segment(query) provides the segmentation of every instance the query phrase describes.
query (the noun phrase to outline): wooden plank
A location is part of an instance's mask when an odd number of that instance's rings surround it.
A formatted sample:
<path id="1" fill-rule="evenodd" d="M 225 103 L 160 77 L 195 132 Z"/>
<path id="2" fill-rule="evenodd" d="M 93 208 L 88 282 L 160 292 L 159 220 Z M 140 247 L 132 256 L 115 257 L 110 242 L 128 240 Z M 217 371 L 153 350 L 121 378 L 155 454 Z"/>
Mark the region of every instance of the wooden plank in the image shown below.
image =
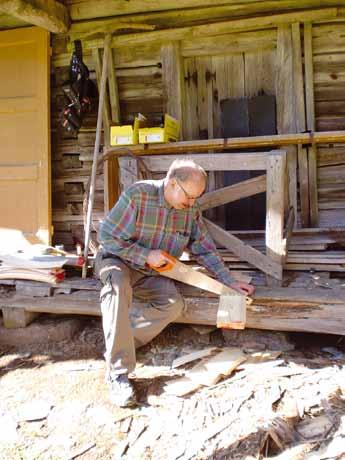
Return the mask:
<path id="1" fill-rule="evenodd" d="M 306 128 L 305 115 L 305 102 L 304 83 L 302 59 L 301 31 L 300 22 L 297 22 L 291 25 L 292 29 L 293 68 L 294 99 L 295 109 L 296 132 L 304 132 Z M 298 164 L 299 182 L 300 204 L 302 223 L 303 227 L 308 226 L 309 222 L 309 185 L 308 174 L 307 153 L 298 145 L 295 149 L 294 155 Z M 296 207 L 294 207 L 295 221 L 295 227 L 297 223 L 297 192 L 296 195 Z M 296 183 L 297 181 L 297 171 L 295 174 Z M 297 183 L 296 184 L 296 191 L 297 189 Z"/>
<path id="2" fill-rule="evenodd" d="M 184 80 L 185 84 L 184 93 L 185 95 L 184 112 L 183 116 L 184 124 L 183 128 L 184 138 L 188 140 L 193 140 L 198 139 L 199 136 L 197 110 L 197 90 L 198 78 L 197 73 L 196 58 L 195 57 L 184 59 Z"/>
<path id="3" fill-rule="evenodd" d="M 171 42 L 162 45 L 161 52 L 162 71 L 163 91 L 163 99 L 165 102 L 165 109 L 164 111 L 180 121 L 181 130 L 180 135 L 180 139 L 183 139 L 183 126 L 184 122 L 183 117 L 184 110 L 183 106 L 184 102 L 183 62 L 180 50 L 180 42 Z"/>
<path id="4" fill-rule="evenodd" d="M 268 15 L 253 18 L 237 19 L 207 24 L 188 27 L 182 27 L 175 29 L 158 30 L 150 32 L 137 33 L 114 36 L 112 42 L 112 47 L 133 46 L 145 42 L 151 42 L 188 39 L 203 37 L 207 35 L 220 35 L 233 32 L 240 31 L 258 30 L 264 28 L 272 28 L 278 25 L 299 21 L 312 21 L 324 19 L 331 19 L 337 16 L 337 8 L 323 8 L 325 9 L 305 10 L 296 12 Z M 85 49 L 98 48 L 102 45 L 99 39 L 92 40 L 85 41 Z"/>
<path id="5" fill-rule="evenodd" d="M 298 147 L 298 159 L 299 177 L 300 197 L 301 217 L 302 227 L 309 227 L 309 221 L 310 217 L 309 208 L 309 180 L 308 165 L 307 150 L 300 145 Z"/>
<path id="6" fill-rule="evenodd" d="M 220 171 L 243 170 L 265 170 L 267 153 L 263 152 L 252 152 L 248 153 L 223 153 L 201 154 L 191 154 L 185 157 L 187 159 L 191 159 L 201 166 L 207 171 Z M 175 158 L 171 155 L 163 155 L 161 156 L 143 156 L 146 165 L 151 172 L 156 172 L 167 171 L 170 165 Z"/>
<path id="7" fill-rule="evenodd" d="M 277 60 L 276 83 L 277 111 L 277 129 L 279 134 L 292 133 L 296 132 L 295 104 L 294 89 L 294 83 L 293 79 L 294 75 L 292 38 L 291 29 L 289 25 L 278 26 L 277 35 Z"/>
<path id="8" fill-rule="evenodd" d="M 297 22 L 291 25 L 292 29 L 292 37 L 293 59 L 293 77 L 294 91 L 296 126 L 296 132 L 304 132 L 306 127 L 305 120 L 305 100 L 303 74 L 302 56 L 301 35 L 301 31 L 300 24 L 301 23 Z"/>
<path id="9" fill-rule="evenodd" d="M 266 233 L 265 237 L 266 251 L 267 256 L 279 265 L 283 265 L 284 249 L 283 235 L 284 223 L 284 196 L 285 192 L 284 188 L 285 182 L 286 160 L 286 154 L 282 151 L 273 151 L 268 154 L 267 175 L 266 206 Z"/>
<path id="10" fill-rule="evenodd" d="M 201 197 L 198 201 L 201 210 L 204 210 L 219 206 L 228 203 L 266 191 L 266 175 L 262 175 L 230 186 L 207 193 Z"/>
<path id="11" fill-rule="evenodd" d="M 283 258 L 284 264 L 287 259 L 288 253 L 288 249 L 291 243 L 292 232 L 295 224 L 294 208 L 292 206 L 289 211 L 288 217 L 286 223 L 284 231 L 284 237 L 283 241 L 284 249 L 284 260 Z"/>
<path id="12" fill-rule="evenodd" d="M 317 170 L 317 149 L 314 143 L 312 146 L 308 148 L 308 164 L 309 186 L 309 193 L 310 215 L 310 225 L 313 227 L 318 227 L 319 218 L 318 213 L 318 193 Z"/>
<path id="13" fill-rule="evenodd" d="M 315 116 L 314 93 L 313 55 L 312 34 L 312 26 L 309 22 L 304 24 L 304 53 L 305 71 L 306 119 L 307 129 L 313 133 L 315 130 Z M 312 145 L 308 150 L 308 166 L 309 188 L 310 225 L 317 227 L 318 225 L 318 210 L 317 187 L 317 167 L 316 158 L 317 154 L 315 145 Z"/>
<path id="14" fill-rule="evenodd" d="M 231 251 L 242 259 L 247 261 L 252 265 L 258 268 L 267 274 L 277 279 L 282 279 L 282 268 L 281 264 L 276 262 L 255 249 L 242 242 L 242 241 L 210 221 L 204 218 L 204 221 L 211 235 L 217 242 Z"/>
<path id="15" fill-rule="evenodd" d="M 277 113 L 277 129 L 279 134 L 296 132 L 295 96 L 293 47 L 292 32 L 290 25 L 278 26 L 277 35 L 277 64 L 276 81 Z M 295 211 L 297 217 L 297 148 L 294 146 L 290 146 L 286 149 L 287 155 L 287 171 L 285 185 L 286 192 L 285 197 L 285 211 L 292 205 Z"/>
<path id="16" fill-rule="evenodd" d="M 0 5 L 0 10 L 9 15 L 25 22 L 42 28 L 54 33 L 65 33 L 69 30 L 70 24 L 70 19 L 67 7 L 58 1 L 52 0 L 37 0 L 33 1 L 21 0 L 1 0 Z"/>
<path id="17" fill-rule="evenodd" d="M 303 133 L 274 135 L 266 136 L 259 136 L 236 138 L 227 138 L 200 140 L 186 141 L 162 144 L 136 145 L 131 146 L 131 151 L 136 155 L 143 155 L 147 154 L 152 155 L 177 154 L 185 154 L 188 152 L 203 152 L 211 150 L 217 151 L 217 150 L 245 148 L 286 146 L 294 144 L 305 145 L 313 143 L 317 144 L 334 143 L 345 143 L 345 131 L 328 131 L 326 132 Z M 107 148 L 107 152 L 115 152 L 119 155 L 125 154 L 120 148 Z"/>

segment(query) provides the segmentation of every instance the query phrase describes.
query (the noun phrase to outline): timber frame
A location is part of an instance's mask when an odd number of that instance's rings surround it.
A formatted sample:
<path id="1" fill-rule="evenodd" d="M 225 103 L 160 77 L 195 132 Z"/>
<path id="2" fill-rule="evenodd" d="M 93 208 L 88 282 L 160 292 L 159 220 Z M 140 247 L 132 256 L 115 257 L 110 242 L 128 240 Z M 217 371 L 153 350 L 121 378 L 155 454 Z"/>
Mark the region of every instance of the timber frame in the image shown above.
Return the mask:
<path id="1" fill-rule="evenodd" d="M 264 170 L 266 174 L 231 186 L 206 193 L 200 200 L 200 209 L 205 210 L 266 191 L 266 255 L 254 248 L 244 243 L 238 238 L 207 219 L 204 219 L 210 233 L 219 245 L 228 249 L 241 258 L 265 273 L 271 278 L 282 282 L 283 276 L 283 266 L 287 253 L 287 239 L 284 235 L 284 219 L 289 209 L 286 205 L 286 193 L 285 189 L 287 169 L 286 164 L 286 152 L 282 150 L 275 150 L 268 152 L 195 154 L 187 157 L 194 160 L 207 171 Z M 124 189 L 140 179 L 140 163 L 131 157 L 122 156 L 118 159 L 119 165 L 121 187 Z M 165 156 L 145 156 L 139 157 L 150 173 L 166 172 L 174 158 L 173 154 Z"/>

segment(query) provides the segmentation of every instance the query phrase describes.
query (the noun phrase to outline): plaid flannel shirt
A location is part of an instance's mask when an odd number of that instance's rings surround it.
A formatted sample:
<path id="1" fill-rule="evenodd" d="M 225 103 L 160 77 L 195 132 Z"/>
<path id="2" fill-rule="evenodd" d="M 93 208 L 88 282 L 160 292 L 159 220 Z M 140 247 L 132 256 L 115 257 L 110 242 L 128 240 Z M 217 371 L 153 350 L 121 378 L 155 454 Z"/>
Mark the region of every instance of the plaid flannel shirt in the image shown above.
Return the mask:
<path id="1" fill-rule="evenodd" d="M 158 273 L 146 266 L 146 261 L 149 251 L 156 249 L 164 250 L 178 259 L 187 248 L 195 257 L 197 261 L 206 268 L 227 286 L 234 281 L 217 250 L 214 242 L 210 236 L 202 220 L 201 212 L 197 204 L 187 209 L 177 210 L 168 204 L 164 196 L 164 187 L 163 180 L 138 181 L 122 193 L 118 201 L 102 222 L 99 229 L 98 238 L 103 250 L 120 258 L 131 267 L 148 275 L 154 275 Z"/>

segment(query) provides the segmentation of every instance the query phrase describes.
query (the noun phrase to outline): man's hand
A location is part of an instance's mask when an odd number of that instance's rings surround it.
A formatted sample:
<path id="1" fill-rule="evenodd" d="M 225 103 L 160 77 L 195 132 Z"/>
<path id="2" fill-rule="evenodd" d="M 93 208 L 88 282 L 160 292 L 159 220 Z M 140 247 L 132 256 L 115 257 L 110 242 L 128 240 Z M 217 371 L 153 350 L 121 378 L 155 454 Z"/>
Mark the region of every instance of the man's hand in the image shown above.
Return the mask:
<path id="1" fill-rule="evenodd" d="M 244 282 L 235 282 L 231 284 L 228 286 L 240 293 L 245 295 L 249 295 L 249 296 L 253 294 L 255 289 L 254 286 Z"/>
<path id="2" fill-rule="evenodd" d="M 153 267 L 160 267 L 168 263 L 169 261 L 164 254 L 164 252 L 160 250 L 151 250 L 148 255 L 146 260 L 147 264 Z"/>

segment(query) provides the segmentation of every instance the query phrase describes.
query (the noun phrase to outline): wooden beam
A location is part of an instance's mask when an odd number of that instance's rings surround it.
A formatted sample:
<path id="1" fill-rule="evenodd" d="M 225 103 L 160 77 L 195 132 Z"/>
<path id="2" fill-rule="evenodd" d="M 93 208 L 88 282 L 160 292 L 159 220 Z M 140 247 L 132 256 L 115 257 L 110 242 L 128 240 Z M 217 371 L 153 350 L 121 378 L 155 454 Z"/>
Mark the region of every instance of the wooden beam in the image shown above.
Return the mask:
<path id="1" fill-rule="evenodd" d="M 277 129 L 279 134 L 292 133 L 296 133 L 295 97 L 293 48 L 292 31 L 290 25 L 280 25 L 277 31 L 277 62 L 276 83 L 277 105 Z M 285 195 L 285 208 L 286 212 L 292 205 L 295 211 L 295 215 L 297 215 L 297 146 L 289 146 L 286 148 L 287 158 L 287 165 L 285 185 L 286 192 Z"/>
<path id="2" fill-rule="evenodd" d="M 54 0 L 0 0 L 0 10 L 7 14 L 24 21 L 30 24 L 35 25 L 54 33 L 65 33 L 69 30 L 70 24 L 70 20 L 68 10 L 66 6 L 59 2 Z"/>
<path id="3" fill-rule="evenodd" d="M 315 130 L 315 114 L 314 91 L 313 53 L 312 40 L 312 24 L 309 22 L 304 24 L 304 50 L 305 72 L 305 88 L 307 129 L 313 133 Z M 317 153 L 316 146 L 314 145 L 308 148 L 308 165 L 309 187 L 310 226 L 318 227 L 318 203 L 317 180 Z"/>
<path id="4" fill-rule="evenodd" d="M 318 227 L 319 218 L 318 205 L 318 185 L 317 162 L 317 148 L 315 144 L 312 144 L 308 149 L 308 168 L 309 190 L 309 194 L 310 216 L 310 225 L 313 227 Z"/>
<path id="5" fill-rule="evenodd" d="M 309 219 L 310 215 L 309 210 L 309 181 L 308 164 L 307 149 L 299 145 L 298 148 L 298 156 L 299 178 L 300 196 L 301 218 L 302 227 L 309 227 Z"/>
<path id="6" fill-rule="evenodd" d="M 220 35 L 232 32 L 250 30 L 256 30 L 264 28 L 273 28 L 279 25 L 300 21 L 313 21 L 325 19 L 337 18 L 337 8 L 321 8 L 323 9 L 303 10 L 297 12 L 268 15 L 253 18 L 237 19 L 202 25 L 172 29 L 159 30 L 155 31 L 114 36 L 112 43 L 112 47 L 132 46 L 150 42 L 191 39 L 195 39 L 209 35 Z M 85 41 L 85 49 L 98 48 L 102 46 L 102 40 L 95 40 Z"/>
<path id="7" fill-rule="evenodd" d="M 304 24 L 304 50 L 305 72 L 305 89 L 306 111 L 306 117 L 307 129 L 312 132 L 315 131 L 315 117 L 314 94 L 314 86 L 313 63 L 312 36 L 312 24 L 308 22 Z"/>
<path id="8" fill-rule="evenodd" d="M 203 0 L 202 5 L 195 0 L 187 2 L 165 1 L 159 6 L 160 10 L 156 12 L 156 4 L 152 0 L 151 5 L 145 4 L 145 11 L 143 12 L 142 4 L 140 0 L 136 10 L 133 1 L 122 0 L 122 5 L 118 2 L 103 2 L 101 5 L 92 1 L 75 4 L 70 4 L 69 8 L 73 23 L 71 27 L 71 40 L 81 38 L 82 34 L 89 32 L 94 27 L 103 27 L 103 31 L 114 24 L 116 26 L 123 21 L 134 24 L 139 23 L 153 24 L 160 27 L 175 26 L 179 27 L 207 20 L 211 21 L 222 20 L 227 17 L 232 18 L 236 17 L 255 16 L 277 12 L 281 13 L 285 10 L 294 10 L 319 7 L 320 3 L 316 0 L 268 0 L 264 2 L 232 3 L 225 2 L 221 0 L 216 3 Z M 322 7 L 339 6 L 339 0 L 322 0 Z M 119 13 L 126 17 L 116 17 Z M 151 12 L 149 7 L 154 8 Z"/>
<path id="9" fill-rule="evenodd" d="M 305 102 L 305 97 L 303 75 L 302 55 L 301 36 L 301 31 L 300 22 L 292 24 L 293 61 L 294 59 L 294 97 L 295 105 L 296 131 L 299 133 L 305 131 L 306 127 Z M 309 226 L 309 187 L 308 166 L 307 151 L 300 146 L 297 146 L 298 169 L 299 173 L 299 186 L 300 200 L 301 218 L 302 226 L 305 227 Z M 297 217 L 297 213 L 295 213 L 295 218 Z"/>
<path id="10" fill-rule="evenodd" d="M 343 290 L 328 290 L 320 288 L 309 290 L 302 288 L 272 288 L 258 287 L 253 297 L 253 303 L 247 307 L 246 327 L 251 328 L 287 331 L 299 331 L 345 335 L 345 300 Z M 35 298 L 15 296 L 11 298 L 2 299 L 1 308 L 23 309 L 27 312 L 45 312 L 57 314 L 71 314 L 101 316 L 101 312 L 99 300 L 99 291 L 91 291 L 85 292 L 77 291 L 69 295 Z M 216 326 L 219 299 L 210 297 L 193 297 L 185 295 L 186 311 L 175 321 L 182 323 L 211 325 Z"/>
<path id="11" fill-rule="evenodd" d="M 284 253 L 283 258 L 284 263 L 286 262 L 288 254 L 288 250 L 295 222 L 294 208 L 292 206 L 289 211 L 288 217 L 286 223 L 284 231 L 283 245 L 283 249 Z"/>
<path id="12" fill-rule="evenodd" d="M 187 158 L 193 160 L 207 171 L 221 171 L 244 170 L 266 170 L 266 158 L 267 154 L 264 152 L 251 152 L 249 153 L 223 153 L 201 154 L 190 154 Z M 142 159 L 144 160 L 147 167 L 151 172 L 158 172 L 167 171 L 170 165 L 175 158 L 170 155 L 163 155 L 159 157 L 155 156 L 143 156 Z"/>
<path id="13" fill-rule="evenodd" d="M 207 193 L 201 197 L 198 201 L 200 207 L 203 211 L 208 209 L 232 202 L 244 198 L 261 193 L 266 192 L 266 175 L 262 175 L 227 187 L 226 187 Z"/>
<path id="14" fill-rule="evenodd" d="M 246 328 L 252 328 L 282 331 L 295 331 L 344 335 L 345 327 L 345 303 L 329 303 L 321 301 L 322 297 L 318 300 L 312 301 L 308 300 L 308 291 L 303 289 L 304 293 L 299 296 L 293 295 L 294 288 L 283 288 L 286 293 L 284 296 L 274 296 L 274 292 L 267 289 L 267 293 L 270 298 L 270 302 L 260 300 L 261 294 L 265 288 L 258 288 L 252 305 L 247 306 Z M 192 324 L 216 325 L 216 319 L 219 300 L 210 298 L 185 297 L 186 310 L 176 322 Z M 314 289 L 316 295 L 322 295 L 321 289 Z"/>
<path id="15" fill-rule="evenodd" d="M 230 250 L 239 257 L 247 262 L 263 271 L 264 273 L 268 274 L 274 278 L 278 279 L 282 279 L 282 268 L 281 264 L 276 262 L 259 251 L 241 241 L 241 240 L 210 221 L 204 218 L 204 221 L 212 237 L 221 245 Z"/>
<path id="16" fill-rule="evenodd" d="M 305 111 L 305 97 L 304 88 L 303 73 L 302 56 L 301 35 L 301 31 L 300 22 L 292 23 L 292 36 L 293 58 L 293 73 L 294 95 L 295 113 L 296 131 L 297 133 L 304 132 L 306 128 Z"/>
<path id="17" fill-rule="evenodd" d="M 188 152 L 203 152 L 211 150 L 215 151 L 220 150 L 230 149 L 283 146 L 296 144 L 301 145 L 327 143 L 345 143 L 345 131 L 326 131 L 323 132 L 287 134 L 264 136 L 258 136 L 237 138 L 213 139 L 175 142 L 174 143 L 158 144 L 134 145 L 129 147 L 134 155 L 153 155 L 176 154 L 185 154 Z M 107 149 L 107 153 L 115 152 L 118 156 L 126 155 L 126 150 L 119 147 L 112 147 Z"/>
<path id="18" fill-rule="evenodd" d="M 273 151 L 268 154 L 267 174 L 266 209 L 266 234 L 265 238 L 266 248 L 266 253 L 269 258 L 277 264 L 281 266 L 283 265 L 284 250 L 283 234 L 284 226 L 284 194 L 286 163 L 286 154 L 282 151 Z"/>
<path id="19" fill-rule="evenodd" d="M 184 76 L 183 61 L 180 50 L 180 42 L 170 42 L 162 45 L 161 50 L 162 73 L 163 93 L 163 98 L 165 105 L 165 112 L 179 120 L 181 129 L 180 130 L 180 139 L 183 139 L 183 115 L 184 111 L 183 107 L 184 101 Z"/>

